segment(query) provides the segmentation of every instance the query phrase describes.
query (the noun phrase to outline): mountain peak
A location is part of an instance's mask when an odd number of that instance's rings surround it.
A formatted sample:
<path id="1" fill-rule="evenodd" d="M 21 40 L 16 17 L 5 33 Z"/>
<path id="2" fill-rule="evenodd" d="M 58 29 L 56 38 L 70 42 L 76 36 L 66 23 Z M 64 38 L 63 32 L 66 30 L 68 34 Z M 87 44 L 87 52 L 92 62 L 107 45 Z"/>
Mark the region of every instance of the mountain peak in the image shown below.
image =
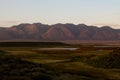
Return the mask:
<path id="1" fill-rule="evenodd" d="M 78 24 L 78 26 L 88 26 L 85 24 Z"/>
<path id="2" fill-rule="evenodd" d="M 109 26 L 102 26 L 101 29 L 114 29 Z"/>

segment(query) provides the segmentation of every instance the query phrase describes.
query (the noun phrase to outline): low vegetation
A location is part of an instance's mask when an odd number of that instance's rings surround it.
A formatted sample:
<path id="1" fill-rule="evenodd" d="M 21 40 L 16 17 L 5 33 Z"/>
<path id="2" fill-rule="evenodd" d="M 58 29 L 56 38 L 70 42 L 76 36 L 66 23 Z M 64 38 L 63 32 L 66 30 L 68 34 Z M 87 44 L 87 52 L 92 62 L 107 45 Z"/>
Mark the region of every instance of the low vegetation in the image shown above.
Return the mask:
<path id="1" fill-rule="evenodd" d="M 53 70 L 55 69 L 49 68 L 49 67 L 45 65 L 32 63 L 27 61 L 24 61 L 22 60 L 9 55 L 1 54 L 0 57 L 0 80 L 40 80 L 38 79 L 43 80 L 53 80 L 55 76 L 56 77 L 58 75 L 57 71 Z"/>
<path id="2" fill-rule="evenodd" d="M 111 68 L 120 69 L 120 48 L 119 48 L 117 49 L 116 49 L 110 53 L 102 56 L 97 57 L 88 61 L 85 61 L 88 63 L 96 67 L 107 68 Z"/>
<path id="3" fill-rule="evenodd" d="M 52 50 L 46 51 L 48 50 L 40 50 L 35 48 L 41 48 L 39 47 L 7 47 L 0 47 L 0 79 L 3 80 L 120 80 L 120 49 L 117 47 L 109 47 L 111 48 L 103 47 L 105 48 L 91 46 L 78 46 L 77 44 L 78 49 L 80 47 L 80 49 L 74 50 Z"/>

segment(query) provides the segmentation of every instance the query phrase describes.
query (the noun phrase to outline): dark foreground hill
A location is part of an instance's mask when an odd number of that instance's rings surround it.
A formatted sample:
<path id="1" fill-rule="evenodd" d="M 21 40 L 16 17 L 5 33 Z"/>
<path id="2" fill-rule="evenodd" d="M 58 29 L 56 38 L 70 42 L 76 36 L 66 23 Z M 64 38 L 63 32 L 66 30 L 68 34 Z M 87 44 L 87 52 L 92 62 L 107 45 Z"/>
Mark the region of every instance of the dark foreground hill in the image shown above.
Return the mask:
<path id="1" fill-rule="evenodd" d="M 41 64 L 37 64 L 21 60 L 12 56 L 4 55 L 4 52 L 0 52 L 0 80 L 54 80 L 52 79 L 58 75 L 55 70 L 50 68 L 46 66 Z"/>
<path id="2" fill-rule="evenodd" d="M 22 24 L 15 26 L 14 26 L 7 28 L 0 28 L 0 38 L 1 42 L 3 40 L 15 40 L 13 41 L 18 40 L 30 40 L 47 41 L 61 41 L 72 40 L 72 41 L 76 40 L 95 41 L 119 41 L 120 39 L 120 30 L 118 29 L 114 29 L 108 26 L 104 26 L 100 28 L 99 28 L 95 26 L 88 26 L 84 24 L 75 25 L 73 24 L 63 24 L 47 25 L 39 23 L 35 23 L 33 24 Z"/>
<path id="3" fill-rule="evenodd" d="M 71 45 L 59 42 L 0 42 L 0 47 L 67 47 Z"/>
<path id="4" fill-rule="evenodd" d="M 111 68 L 109 69 L 115 68 L 116 69 L 120 69 L 120 49 L 118 49 L 120 48 L 116 49 L 112 52 L 108 54 L 94 58 L 94 59 L 88 61 L 86 62 L 96 67 L 107 68 Z"/>

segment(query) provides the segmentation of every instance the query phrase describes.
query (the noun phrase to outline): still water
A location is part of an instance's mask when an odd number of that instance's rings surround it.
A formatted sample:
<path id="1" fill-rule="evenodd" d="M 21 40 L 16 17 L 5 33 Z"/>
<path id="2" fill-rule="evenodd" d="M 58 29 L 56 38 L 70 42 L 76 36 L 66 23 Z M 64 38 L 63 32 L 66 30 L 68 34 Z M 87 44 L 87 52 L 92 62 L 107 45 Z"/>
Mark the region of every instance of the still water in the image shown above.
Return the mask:
<path id="1" fill-rule="evenodd" d="M 39 50 L 77 50 L 79 48 L 39 48 Z"/>

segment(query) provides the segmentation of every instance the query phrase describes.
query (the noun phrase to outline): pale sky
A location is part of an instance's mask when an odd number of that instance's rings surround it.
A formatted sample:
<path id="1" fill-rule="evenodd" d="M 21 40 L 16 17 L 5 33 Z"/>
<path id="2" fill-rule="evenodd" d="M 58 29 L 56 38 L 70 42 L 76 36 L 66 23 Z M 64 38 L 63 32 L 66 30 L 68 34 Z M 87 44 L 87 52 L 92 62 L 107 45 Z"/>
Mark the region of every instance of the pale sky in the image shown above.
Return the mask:
<path id="1" fill-rule="evenodd" d="M 120 28 L 120 0 L 0 0 L 0 27 L 9 27 L 13 25 L 17 25 L 21 23 L 33 23 L 40 22 L 44 24 L 49 24 L 64 23 L 68 23 L 79 24 L 83 23 L 89 25 L 95 25 L 99 26 L 106 25 L 112 26 L 114 28 Z"/>

